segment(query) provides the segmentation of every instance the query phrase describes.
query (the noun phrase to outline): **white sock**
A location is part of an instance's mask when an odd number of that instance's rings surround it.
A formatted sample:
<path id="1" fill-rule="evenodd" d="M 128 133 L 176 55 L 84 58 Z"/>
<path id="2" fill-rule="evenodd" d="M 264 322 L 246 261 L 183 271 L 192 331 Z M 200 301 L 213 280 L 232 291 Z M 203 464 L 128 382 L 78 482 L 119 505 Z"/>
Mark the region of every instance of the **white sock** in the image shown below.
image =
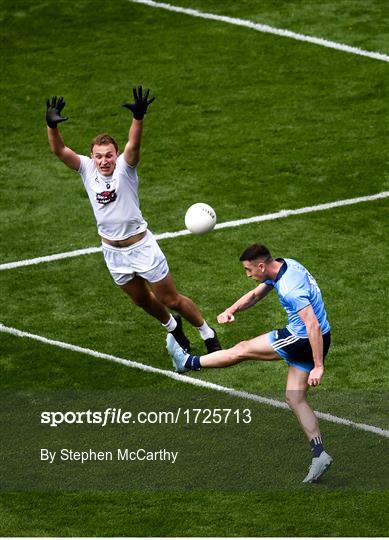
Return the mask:
<path id="1" fill-rule="evenodd" d="M 163 327 L 168 331 L 166 332 L 172 332 L 177 327 L 177 323 L 173 316 L 171 314 L 169 320 L 166 324 L 162 323 L 161 323 Z"/>
<path id="2" fill-rule="evenodd" d="M 206 321 L 204 321 L 203 325 L 197 328 L 203 340 L 210 339 L 208 338 L 212 338 L 215 336 L 215 332 L 209 327 Z"/>

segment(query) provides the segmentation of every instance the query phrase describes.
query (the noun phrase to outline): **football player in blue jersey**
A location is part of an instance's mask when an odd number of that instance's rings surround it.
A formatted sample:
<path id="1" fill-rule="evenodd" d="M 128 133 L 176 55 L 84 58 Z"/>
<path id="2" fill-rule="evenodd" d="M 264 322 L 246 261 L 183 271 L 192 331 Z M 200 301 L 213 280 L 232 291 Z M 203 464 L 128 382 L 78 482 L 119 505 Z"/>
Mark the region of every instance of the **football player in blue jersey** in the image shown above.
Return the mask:
<path id="1" fill-rule="evenodd" d="M 286 401 L 295 414 L 310 443 L 312 460 L 309 471 L 303 482 L 316 482 L 332 464 L 332 459 L 324 449 L 317 417 L 307 401 L 307 391 L 309 387 L 320 385 L 324 371 L 324 361 L 330 345 L 331 339 L 330 327 L 320 289 L 315 279 L 304 266 L 295 260 L 287 258 L 273 258 L 268 248 L 262 245 L 254 244 L 246 249 L 240 258 L 247 276 L 258 282 L 258 286 L 244 295 L 217 317 L 219 324 L 232 323 L 235 319 L 235 314 L 255 305 L 274 289 L 278 292 L 279 299 L 288 316 L 288 325 L 284 328 L 272 331 L 249 340 L 241 342 L 229 349 L 219 351 L 203 356 L 189 355 L 180 347 L 172 335 L 167 335 L 167 347 L 176 369 L 180 373 L 191 370 L 199 370 L 203 368 L 221 368 L 231 366 L 246 360 L 259 360 L 274 361 L 284 359 L 288 366 L 286 389 Z"/>

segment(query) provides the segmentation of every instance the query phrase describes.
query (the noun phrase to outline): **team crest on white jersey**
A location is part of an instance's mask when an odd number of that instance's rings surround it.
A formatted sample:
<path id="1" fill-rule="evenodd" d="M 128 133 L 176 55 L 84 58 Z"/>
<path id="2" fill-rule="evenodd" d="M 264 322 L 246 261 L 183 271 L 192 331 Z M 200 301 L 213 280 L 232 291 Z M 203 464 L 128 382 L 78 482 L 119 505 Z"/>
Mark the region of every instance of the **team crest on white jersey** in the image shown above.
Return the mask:
<path id="1" fill-rule="evenodd" d="M 105 205 L 110 203 L 116 200 L 117 197 L 116 190 L 111 190 L 113 191 L 104 191 L 100 193 L 96 193 L 96 201 L 100 204 Z"/>
<path id="2" fill-rule="evenodd" d="M 114 202 L 117 198 L 117 193 L 118 181 L 115 177 L 107 179 L 95 176 L 94 180 L 91 184 L 92 189 L 96 194 L 96 200 L 99 204 L 104 205 Z"/>

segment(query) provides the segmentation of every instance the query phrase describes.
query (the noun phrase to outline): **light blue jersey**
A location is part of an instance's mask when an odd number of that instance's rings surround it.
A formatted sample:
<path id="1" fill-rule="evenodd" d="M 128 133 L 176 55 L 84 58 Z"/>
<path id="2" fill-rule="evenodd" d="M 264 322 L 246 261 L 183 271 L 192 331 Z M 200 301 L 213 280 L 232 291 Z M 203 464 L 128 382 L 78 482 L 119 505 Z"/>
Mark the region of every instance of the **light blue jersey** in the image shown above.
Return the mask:
<path id="1" fill-rule="evenodd" d="M 297 313 L 307 306 L 311 305 L 320 325 L 322 335 L 327 333 L 330 329 L 323 300 L 319 286 L 314 278 L 305 267 L 295 260 L 286 258 L 276 260 L 284 262 L 275 280 L 265 280 L 266 284 L 274 287 L 278 293 L 281 304 L 286 311 L 288 316 L 288 323 L 287 328 L 291 334 L 303 338 L 308 338 L 306 327 Z"/>

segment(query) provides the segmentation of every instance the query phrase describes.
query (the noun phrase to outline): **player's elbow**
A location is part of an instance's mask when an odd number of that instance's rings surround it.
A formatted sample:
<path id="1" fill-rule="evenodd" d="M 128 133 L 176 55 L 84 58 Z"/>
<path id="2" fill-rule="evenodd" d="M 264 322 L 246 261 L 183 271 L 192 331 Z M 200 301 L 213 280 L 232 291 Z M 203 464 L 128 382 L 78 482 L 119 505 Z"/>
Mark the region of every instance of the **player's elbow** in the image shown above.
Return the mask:
<path id="1" fill-rule="evenodd" d="M 62 150 L 55 148 L 51 148 L 52 153 L 59 159 L 62 161 L 63 161 L 63 152 L 60 151 Z"/>

